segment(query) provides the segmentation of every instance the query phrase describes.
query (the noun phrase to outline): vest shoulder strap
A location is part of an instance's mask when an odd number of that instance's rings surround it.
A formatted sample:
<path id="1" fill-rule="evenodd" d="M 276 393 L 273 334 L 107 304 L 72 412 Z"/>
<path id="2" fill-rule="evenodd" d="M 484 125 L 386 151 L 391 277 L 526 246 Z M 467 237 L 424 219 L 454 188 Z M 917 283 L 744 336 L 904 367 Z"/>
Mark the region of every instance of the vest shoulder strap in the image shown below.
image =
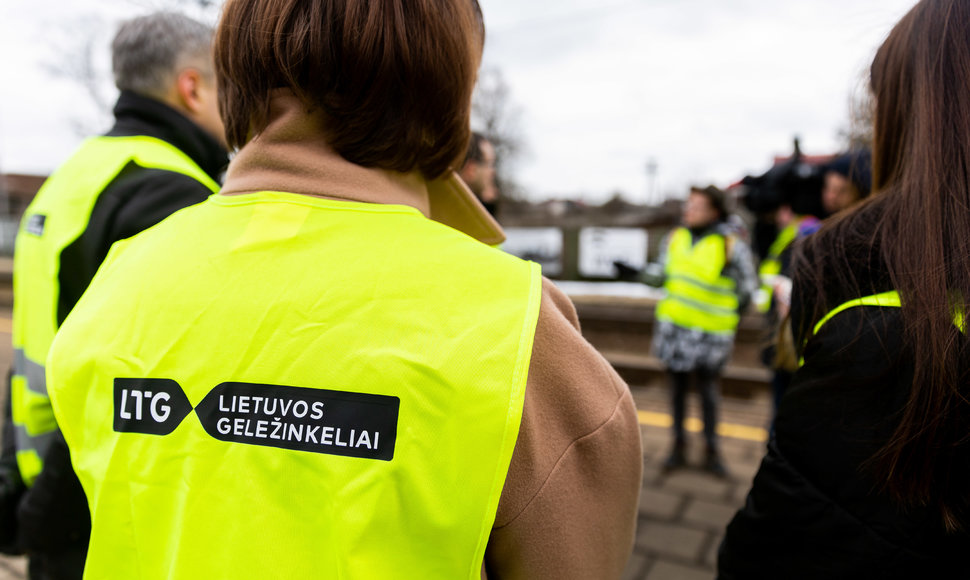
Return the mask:
<path id="1" fill-rule="evenodd" d="M 219 185 L 194 161 L 184 152 L 173 145 L 163 140 L 148 136 L 137 135 L 120 137 L 98 137 L 91 139 L 94 145 L 105 150 L 119 149 L 120 157 L 124 157 L 126 152 L 128 157 L 140 165 L 151 168 L 162 169 L 184 174 L 195 179 L 208 187 L 211 191 L 215 192 L 219 190 Z"/>
<path id="2" fill-rule="evenodd" d="M 813 334 L 817 334 L 824 325 L 832 318 L 838 314 L 850 308 L 861 306 L 896 307 L 901 307 L 901 301 L 898 292 L 894 291 L 890 291 L 882 293 L 858 298 L 845 302 L 832 310 L 818 321 L 813 330 Z"/>

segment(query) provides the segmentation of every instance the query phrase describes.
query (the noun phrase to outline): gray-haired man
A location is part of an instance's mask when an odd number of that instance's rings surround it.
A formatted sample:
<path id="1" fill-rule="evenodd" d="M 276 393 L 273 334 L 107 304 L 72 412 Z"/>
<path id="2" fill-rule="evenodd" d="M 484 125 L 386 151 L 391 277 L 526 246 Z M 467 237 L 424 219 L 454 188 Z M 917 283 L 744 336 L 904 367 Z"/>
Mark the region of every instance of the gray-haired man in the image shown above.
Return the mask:
<path id="1" fill-rule="evenodd" d="M 16 548 L 28 552 L 30 578 L 81 578 L 91 524 L 84 495 L 72 469 L 66 444 L 60 436 L 46 391 L 44 368 L 46 356 L 57 329 L 84 291 L 113 243 L 150 227 L 179 209 L 202 201 L 219 188 L 217 182 L 227 162 L 222 123 L 219 117 L 211 53 L 212 29 L 177 13 L 158 13 L 123 22 L 112 44 L 113 72 L 121 94 L 114 109 L 115 125 L 106 135 L 89 139 L 48 179 L 26 211 L 17 237 L 14 266 L 14 368 L 11 382 L 12 420 L 5 423 L 5 442 L 10 434 L 16 442 L 16 469 L 9 454 L 4 458 L 7 477 L 22 478 L 27 489 L 17 506 Z"/>

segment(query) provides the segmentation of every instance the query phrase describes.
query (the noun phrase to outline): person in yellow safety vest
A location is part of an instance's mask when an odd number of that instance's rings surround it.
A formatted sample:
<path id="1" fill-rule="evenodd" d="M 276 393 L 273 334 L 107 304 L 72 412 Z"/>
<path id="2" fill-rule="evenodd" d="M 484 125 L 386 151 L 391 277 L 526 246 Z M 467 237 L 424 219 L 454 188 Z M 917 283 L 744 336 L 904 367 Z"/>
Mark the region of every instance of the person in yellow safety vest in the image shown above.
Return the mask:
<path id="1" fill-rule="evenodd" d="M 582 337 L 569 299 L 541 276 L 538 266 L 496 250 L 503 232 L 454 172 L 468 145 L 471 97 L 485 35 L 478 3 L 466 0 L 356 2 L 352 0 L 230 0 L 225 6 L 214 44 L 228 143 L 237 148 L 222 192 L 115 247 L 55 339 L 48 362 L 51 401 L 92 509 L 93 531 L 85 575 L 92 578 L 300 578 L 543 579 L 620 578 L 632 549 L 642 468 L 639 427 L 630 391 L 607 362 Z"/>
<path id="2" fill-rule="evenodd" d="M 791 259 L 794 242 L 817 231 L 822 222 L 814 215 L 795 214 L 790 205 L 785 204 L 775 211 L 776 223 L 782 228 L 759 267 L 759 276 L 761 284 L 756 301 L 758 310 L 766 314 L 767 327 L 761 361 L 772 371 L 773 410 L 777 410 L 780 401 L 790 383 L 796 361 L 791 349 L 790 328 L 786 322 L 790 302 L 791 286 Z"/>
<path id="3" fill-rule="evenodd" d="M 758 308 L 762 312 L 768 312 L 776 303 L 776 283 L 779 276 L 785 276 L 789 273 L 790 252 L 793 241 L 817 230 L 821 223 L 819 219 L 812 215 L 798 215 L 793 213 L 791 207 L 783 204 L 775 213 L 775 219 L 781 229 L 769 248 L 768 253 L 759 265 L 759 277 L 761 281 L 761 286 L 756 303 Z"/>
<path id="4" fill-rule="evenodd" d="M 201 202 L 218 189 L 217 181 L 228 162 L 217 98 L 211 51 L 213 29 L 178 13 L 158 13 L 123 22 L 112 43 L 112 60 L 116 83 L 121 92 L 114 110 L 116 124 L 106 135 L 88 139 L 44 184 L 26 211 L 16 240 L 14 267 L 12 418 L 18 472 L 28 488 L 18 505 L 17 549 L 26 551 L 30 558 L 30 578 L 81 578 L 90 526 L 87 506 L 52 410 L 45 375 L 47 353 L 58 328 L 87 287 L 112 244 L 152 226 L 179 209 Z"/>
<path id="5" fill-rule="evenodd" d="M 704 468 L 717 475 L 726 476 L 726 469 L 720 456 L 716 431 L 719 391 L 718 378 L 730 355 L 740 315 L 746 308 L 758 284 L 750 248 L 729 231 L 726 222 L 728 215 L 726 194 L 712 186 L 704 188 L 692 188 L 684 207 L 683 226 L 674 230 L 667 239 L 663 258 L 666 296 L 658 303 L 652 349 L 665 365 L 670 379 L 673 416 L 673 448 L 665 464 L 666 470 L 681 467 L 687 463 L 684 423 L 687 391 L 693 378 L 702 400 L 706 452 Z"/>
<path id="6" fill-rule="evenodd" d="M 764 361 L 773 371 L 772 379 L 774 410 L 778 409 L 782 397 L 790 384 L 797 362 L 791 328 L 787 320 L 790 303 L 792 282 L 791 259 L 793 242 L 817 231 L 822 223 L 813 216 L 793 216 L 789 206 L 784 206 L 778 212 L 780 221 L 788 223 L 770 248 L 769 255 L 762 263 L 760 268 L 764 293 L 770 296 L 769 325 L 769 346 L 765 349 Z M 871 154 L 868 149 L 858 149 L 838 155 L 821 168 L 824 181 L 820 195 L 824 209 L 832 215 L 845 210 L 867 198 L 871 191 Z"/>
<path id="7" fill-rule="evenodd" d="M 791 326 L 787 316 L 790 308 L 793 273 L 791 269 L 792 242 L 816 232 L 822 224 L 810 216 L 796 221 L 798 228 L 786 228 L 783 232 L 784 238 L 794 237 L 787 241 L 781 255 L 785 258 L 778 261 L 779 270 L 772 278 L 772 309 L 770 320 L 775 326 L 774 350 L 766 360 L 771 362 L 775 373 L 773 379 L 774 401 L 776 410 L 797 366 L 797 359 Z M 871 191 L 871 154 L 868 149 L 858 149 L 838 155 L 822 167 L 823 185 L 821 192 L 822 205 L 830 218 L 867 198 Z"/>

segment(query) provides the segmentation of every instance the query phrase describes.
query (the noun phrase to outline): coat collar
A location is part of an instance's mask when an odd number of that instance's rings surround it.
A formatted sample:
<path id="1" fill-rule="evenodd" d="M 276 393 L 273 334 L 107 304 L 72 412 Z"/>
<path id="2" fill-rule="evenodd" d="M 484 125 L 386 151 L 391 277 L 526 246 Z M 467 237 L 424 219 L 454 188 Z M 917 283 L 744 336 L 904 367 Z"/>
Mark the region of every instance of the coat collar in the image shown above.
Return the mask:
<path id="1" fill-rule="evenodd" d="M 267 127 L 247 143 L 230 163 L 222 193 L 229 196 L 264 191 L 280 191 L 353 202 L 406 205 L 418 209 L 427 217 L 456 229 L 487 244 L 498 245 L 506 238 L 501 228 L 454 171 L 442 178 L 428 181 L 419 172 L 403 173 L 360 166 L 347 161 L 334 151 L 326 141 L 323 114 L 318 112 L 308 112 L 302 102 L 290 91 L 280 90 L 273 94 Z"/>
<path id="2" fill-rule="evenodd" d="M 183 114 L 162 101 L 125 90 L 121 92 L 113 110 L 115 117 L 115 124 L 107 136 L 122 136 L 145 135 L 166 141 L 187 155 L 215 181 L 219 182 L 229 160 L 226 149 L 211 135 Z"/>

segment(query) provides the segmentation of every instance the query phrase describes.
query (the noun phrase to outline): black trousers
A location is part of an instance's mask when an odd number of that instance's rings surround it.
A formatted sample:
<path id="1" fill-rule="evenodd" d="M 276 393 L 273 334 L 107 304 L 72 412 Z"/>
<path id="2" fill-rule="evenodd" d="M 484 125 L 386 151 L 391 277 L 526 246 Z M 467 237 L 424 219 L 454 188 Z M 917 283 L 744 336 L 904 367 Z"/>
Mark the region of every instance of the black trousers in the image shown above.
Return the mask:
<path id="1" fill-rule="evenodd" d="M 692 377 L 701 398 L 705 440 L 710 451 L 717 450 L 717 422 L 719 401 L 720 397 L 719 378 L 720 370 L 698 369 L 692 372 L 679 372 L 667 371 L 670 378 L 674 436 L 676 445 L 684 445 L 686 441 L 684 427 L 684 423 L 686 412 L 686 398 Z"/>

